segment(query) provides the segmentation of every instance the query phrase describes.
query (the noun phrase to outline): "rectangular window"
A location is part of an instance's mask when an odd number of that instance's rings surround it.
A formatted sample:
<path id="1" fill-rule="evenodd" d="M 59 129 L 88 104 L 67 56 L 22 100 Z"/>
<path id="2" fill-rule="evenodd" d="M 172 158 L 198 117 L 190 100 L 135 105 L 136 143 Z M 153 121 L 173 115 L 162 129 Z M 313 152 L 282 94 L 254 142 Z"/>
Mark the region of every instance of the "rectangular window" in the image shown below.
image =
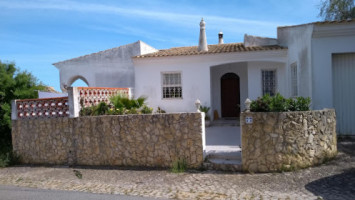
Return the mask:
<path id="1" fill-rule="evenodd" d="M 162 89 L 163 99 L 174 99 L 178 98 L 181 99 L 182 97 L 182 90 L 181 77 L 181 73 L 177 72 L 172 72 L 174 73 L 162 73 Z"/>
<path id="2" fill-rule="evenodd" d="M 262 70 L 262 89 L 263 95 L 268 94 L 271 96 L 275 95 L 276 91 L 276 70 Z"/>
<path id="3" fill-rule="evenodd" d="M 295 63 L 291 64 L 291 88 L 292 86 L 291 91 L 291 96 L 295 97 L 298 96 L 298 82 L 297 69 L 297 65 L 298 64 Z"/>

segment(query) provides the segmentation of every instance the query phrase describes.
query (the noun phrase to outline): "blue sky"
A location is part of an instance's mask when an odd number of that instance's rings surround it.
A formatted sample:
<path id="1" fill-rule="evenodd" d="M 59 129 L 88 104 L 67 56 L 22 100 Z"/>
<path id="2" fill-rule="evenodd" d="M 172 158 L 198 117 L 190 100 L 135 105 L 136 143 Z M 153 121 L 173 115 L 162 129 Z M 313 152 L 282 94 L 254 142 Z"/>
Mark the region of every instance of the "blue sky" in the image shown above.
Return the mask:
<path id="1" fill-rule="evenodd" d="M 199 33 L 199 24 L 201 17 L 205 18 L 207 39 L 209 44 L 216 44 L 218 40 L 217 35 L 219 31 L 223 30 L 225 43 L 236 42 L 242 42 L 244 34 L 268 37 L 276 37 L 276 26 L 293 25 L 322 20 L 318 17 L 320 0 L 201 0 L 115 0 L 98 1 L 90 0 L 0 0 L 0 61 L 5 62 L 15 62 L 20 69 L 29 71 L 45 84 L 54 87 L 59 91 L 59 73 L 52 63 L 111 48 L 141 40 L 154 47 L 160 49 L 182 46 L 190 46 L 197 45 Z"/>

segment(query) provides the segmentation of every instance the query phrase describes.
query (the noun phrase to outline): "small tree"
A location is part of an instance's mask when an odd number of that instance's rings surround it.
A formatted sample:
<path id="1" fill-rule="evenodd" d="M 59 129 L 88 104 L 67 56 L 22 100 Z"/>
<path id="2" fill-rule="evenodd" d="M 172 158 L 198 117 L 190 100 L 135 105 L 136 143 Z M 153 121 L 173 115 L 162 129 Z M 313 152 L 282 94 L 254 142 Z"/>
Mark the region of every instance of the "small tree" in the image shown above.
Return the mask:
<path id="1" fill-rule="evenodd" d="M 8 151 L 11 147 L 11 100 L 18 99 L 24 99 L 37 98 L 37 94 L 36 90 L 44 90 L 45 86 L 39 82 L 32 74 L 25 71 L 22 72 L 17 69 L 16 68 L 14 63 L 2 63 L 0 60 L 0 152 Z"/>
<path id="2" fill-rule="evenodd" d="M 320 7 L 320 11 L 319 16 L 324 17 L 324 20 L 345 20 L 351 18 L 355 18 L 355 0 L 323 0 Z"/>

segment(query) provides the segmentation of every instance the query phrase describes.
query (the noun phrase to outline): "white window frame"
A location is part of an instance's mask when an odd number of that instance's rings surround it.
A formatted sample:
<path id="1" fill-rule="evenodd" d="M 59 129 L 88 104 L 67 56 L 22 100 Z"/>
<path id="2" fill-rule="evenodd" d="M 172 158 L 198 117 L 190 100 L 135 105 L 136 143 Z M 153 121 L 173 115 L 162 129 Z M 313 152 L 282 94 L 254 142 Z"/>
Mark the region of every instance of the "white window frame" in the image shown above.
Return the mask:
<path id="1" fill-rule="evenodd" d="M 299 92 L 298 89 L 299 88 L 298 85 L 298 67 L 296 62 L 295 62 L 290 65 L 291 79 L 290 77 L 291 83 L 291 96 L 293 97 L 297 97 Z"/>
<path id="2" fill-rule="evenodd" d="M 182 71 L 163 71 L 165 72 L 161 72 L 161 99 L 164 100 L 182 100 L 183 98 L 183 77 Z M 168 97 L 170 98 L 164 97 L 164 87 L 181 87 L 181 97 Z M 167 74 L 180 74 L 180 84 L 172 85 L 164 85 L 164 75 L 166 75 Z"/>
<path id="3" fill-rule="evenodd" d="M 261 69 L 261 92 L 263 97 L 266 93 L 264 93 L 264 87 L 263 72 L 266 71 L 273 71 L 274 73 L 274 94 L 272 95 L 270 93 L 270 96 L 274 96 L 278 92 L 277 87 L 278 89 L 277 73 L 277 69 L 272 68 L 268 69 L 267 68 L 265 69 Z"/>

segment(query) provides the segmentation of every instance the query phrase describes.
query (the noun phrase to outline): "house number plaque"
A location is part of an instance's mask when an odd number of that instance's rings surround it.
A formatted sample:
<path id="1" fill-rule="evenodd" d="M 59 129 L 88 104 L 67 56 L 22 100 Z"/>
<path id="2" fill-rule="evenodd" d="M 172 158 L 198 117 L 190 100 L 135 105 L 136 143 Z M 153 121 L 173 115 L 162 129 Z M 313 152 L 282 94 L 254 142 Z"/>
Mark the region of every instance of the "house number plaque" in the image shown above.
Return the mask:
<path id="1" fill-rule="evenodd" d="M 246 124 L 252 124 L 253 122 L 253 118 L 251 117 L 246 117 L 245 120 Z"/>

